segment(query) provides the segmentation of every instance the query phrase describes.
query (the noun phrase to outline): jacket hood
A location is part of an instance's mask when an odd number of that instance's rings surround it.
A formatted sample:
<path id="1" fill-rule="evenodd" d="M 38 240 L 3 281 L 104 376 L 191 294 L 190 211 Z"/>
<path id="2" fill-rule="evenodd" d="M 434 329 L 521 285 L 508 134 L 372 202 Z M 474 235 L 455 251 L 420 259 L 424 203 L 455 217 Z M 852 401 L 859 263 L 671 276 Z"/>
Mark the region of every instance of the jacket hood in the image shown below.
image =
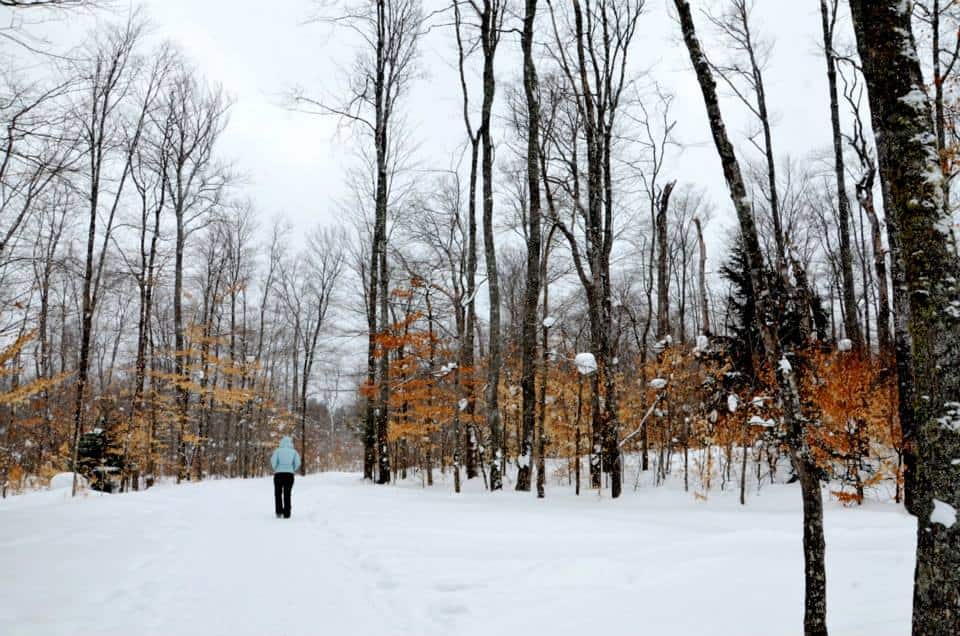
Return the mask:
<path id="1" fill-rule="evenodd" d="M 281 438 L 279 446 L 282 448 L 293 448 L 293 443 L 291 437 L 287 436 Z"/>

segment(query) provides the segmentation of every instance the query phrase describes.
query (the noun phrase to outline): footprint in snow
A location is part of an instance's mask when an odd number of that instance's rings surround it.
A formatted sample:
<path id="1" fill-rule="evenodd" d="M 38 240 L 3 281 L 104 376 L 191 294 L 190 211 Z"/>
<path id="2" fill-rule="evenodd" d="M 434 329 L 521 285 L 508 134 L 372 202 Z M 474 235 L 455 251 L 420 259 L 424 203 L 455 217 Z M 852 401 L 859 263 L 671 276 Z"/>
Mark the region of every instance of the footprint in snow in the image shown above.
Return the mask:
<path id="1" fill-rule="evenodd" d="M 473 590 L 481 586 L 465 583 L 447 582 L 449 583 L 440 583 L 433 586 L 434 591 L 448 593 L 452 593 Z"/>
<path id="2" fill-rule="evenodd" d="M 446 616 L 454 616 L 468 614 L 470 609 L 466 605 L 460 604 L 446 604 L 444 605 L 437 605 L 435 611 Z"/>

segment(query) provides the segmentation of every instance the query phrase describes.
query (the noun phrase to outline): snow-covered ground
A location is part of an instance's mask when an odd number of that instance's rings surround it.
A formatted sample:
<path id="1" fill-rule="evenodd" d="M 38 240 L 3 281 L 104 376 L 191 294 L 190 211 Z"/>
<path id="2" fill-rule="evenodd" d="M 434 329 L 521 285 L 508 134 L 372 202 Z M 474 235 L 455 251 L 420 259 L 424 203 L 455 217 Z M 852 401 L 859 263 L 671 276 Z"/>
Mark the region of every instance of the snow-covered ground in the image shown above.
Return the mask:
<path id="1" fill-rule="evenodd" d="M 325 474 L 296 480 L 292 520 L 276 520 L 272 512 L 272 486 L 268 480 L 230 480 L 156 488 L 146 492 L 65 500 L 64 491 L 36 493 L 0 501 L 0 635 L 325 635 L 483 635 L 507 633 L 563 635 L 600 633 L 741 636 L 769 636 L 801 633 L 803 589 L 799 490 L 794 486 L 769 486 L 742 509 L 733 496 L 715 494 L 706 502 L 669 488 L 632 490 L 618 501 L 551 488 L 545 501 L 508 491 L 492 496 L 476 487 L 457 497 L 444 485 L 425 491 L 413 486 L 373 487 L 348 474 Z M 826 517 L 830 631 L 841 636 L 899 636 L 909 632 L 915 522 L 896 506 L 876 503 L 850 510 L 828 502 Z"/>

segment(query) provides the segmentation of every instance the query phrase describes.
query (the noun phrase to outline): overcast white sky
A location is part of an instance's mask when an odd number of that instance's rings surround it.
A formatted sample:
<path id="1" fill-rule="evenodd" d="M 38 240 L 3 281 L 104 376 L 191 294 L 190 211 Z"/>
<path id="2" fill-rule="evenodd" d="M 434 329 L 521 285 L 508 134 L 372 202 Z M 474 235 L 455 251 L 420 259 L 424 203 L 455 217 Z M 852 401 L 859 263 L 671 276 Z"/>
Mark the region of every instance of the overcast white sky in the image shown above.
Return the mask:
<path id="1" fill-rule="evenodd" d="M 325 26 L 302 24 L 316 7 L 312 0 L 146 0 L 142 3 L 153 23 L 155 36 L 174 40 L 208 79 L 220 82 L 235 101 L 221 150 L 247 178 L 246 189 L 266 218 L 280 212 L 288 216 L 298 229 L 337 219 L 345 195 L 344 170 L 350 159 L 352 141 L 333 119 L 290 112 L 284 96 L 296 85 L 317 96 L 336 96 L 342 79 L 341 69 L 353 57 L 349 41 Z M 779 159 L 789 155 L 799 158 L 825 151 L 830 141 L 825 66 L 819 49 L 820 33 L 819 3 L 814 0 L 757 0 L 756 17 L 763 37 L 776 40 L 766 76 L 769 103 L 775 116 L 774 146 Z M 635 39 L 631 65 L 637 73 L 649 69 L 652 77 L 675 95 L 674 114 L 685 149 L 669 163 L 664 176 L 703 185 L 719 211 L 706 233 L 714 246 L 731 222 L 730 208 L 700 95 L 671 10 L 672 0 L 649 0 Z M 455 50 L 450 27 L 437 26 L 423 41 L 421 60 L 425 77 L 414 85 L 405 106 L 414 138 L 420 143 L 421 167 L 444 170 L 452 164 L 463 138 L 459 88 L 454 71 Z M 497 80 L 508 83 L 519 78 L 518 43 L 514 35 L 505 36 L 501 48 Z M 731 128 L 740 134 L 746 130 L 743 108 L 731 98 L 723 106 Z M 697 23 L 712 57 L 723 56 L 713 32 L 701 15 Z M 69 39 L 79 39 L 90 26 L 73 19 Z M 756 153 L 738 134 L 738 154 L 752 157 Z M 840 29 L 841 38 L 850 40 L 848 21 Z M 440 15 L 436 23 L 449 21 Z"/>

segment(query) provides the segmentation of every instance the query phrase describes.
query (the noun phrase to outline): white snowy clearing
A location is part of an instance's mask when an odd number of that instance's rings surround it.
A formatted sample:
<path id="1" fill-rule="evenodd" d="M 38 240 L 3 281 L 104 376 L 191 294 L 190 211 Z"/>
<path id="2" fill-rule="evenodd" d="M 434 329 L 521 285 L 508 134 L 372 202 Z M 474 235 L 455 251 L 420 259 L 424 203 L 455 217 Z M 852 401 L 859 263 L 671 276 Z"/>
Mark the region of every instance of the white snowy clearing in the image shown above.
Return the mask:
<path id="1" fill-rule="evenodd" d="M 292 520 L 274 519 L 270 480 L 231 480 L 158 487 L 146 492 L 65 500 L 66 491 L 36 493 L 0 501 L 0 635 L 96 635 L 449 635 L 529 634 L 662 633 L 680 636 L 767 636 L 801 633 L 803 587 L 799 487 L 767 486 L 741 509 L 734 493 L 715 493 L 705 502 L 670 487 L 628 490 L 618 502 L 591 492 L 579 498 L 552 484 L 545 501 L 511 491 L 490 495 L 477 480 L 459 497 L 442 484 L 425 491 L 413 484 L 381 487 L 364 484 L 356 475 L 326 474 L 296 479 Z M 898 506 L 873 503 L 851 510 L 826 502 L 829 630 L 844 636 L 899 636 L 909 632 L 915 524 Z"/>

